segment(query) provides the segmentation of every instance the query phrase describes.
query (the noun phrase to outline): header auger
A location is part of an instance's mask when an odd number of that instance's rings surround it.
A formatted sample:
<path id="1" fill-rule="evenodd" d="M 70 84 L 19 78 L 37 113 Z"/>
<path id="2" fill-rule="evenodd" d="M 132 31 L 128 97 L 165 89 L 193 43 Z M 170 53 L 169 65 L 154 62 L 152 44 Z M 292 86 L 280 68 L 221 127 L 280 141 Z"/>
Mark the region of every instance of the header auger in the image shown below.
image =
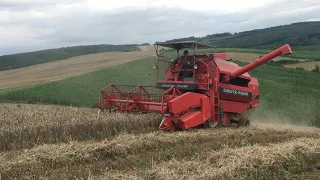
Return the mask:
<path id="1" fill-rule="evenodd" d="M 163 119 L 159 126 L 160 130 L 187 129 L 201 127 L 213 127 L 235 123 L 239 126 L 245 126 L 249 125 L 249 121 L 245 114 L 249 110 L 259 106 L 259 85 L 257 79 L 248 74 L 249 71 L 267 62 L 280 55 L 291 54 L 292 50 L 288 44 L 282 46 L 243 67 L 229 61 L 225 53 L 199 54 L 195 53 L 197 49 L 209 49 L 215 47 L 194 42 L 178 42 L 174 43 L 155 43 L 155 47 L 157 55 L 156 68 L 157 81 L 155 86 L 140 86 L 132 87 L 124 85 L 110 85 L 101 90 L 99 105 L 100 110 L 108 109 L 109 111 L 126 112 L 156 112 L 162 114 Z M 177 58 L 170 61 L 163 60 L 164 56 L 158 52 L 159 46 L 170 48 L 177 50 Z M 166 62 L 169 64 L 165 73 L 164 79 L 159 80 L 159 62 Z M 188 48 L 194 50 L 194 54 L 190 54 L 185 50 L 183 55 L 179 56 L 179 50 Z M 124 88 L 130 88 L 129 92 Z"/>

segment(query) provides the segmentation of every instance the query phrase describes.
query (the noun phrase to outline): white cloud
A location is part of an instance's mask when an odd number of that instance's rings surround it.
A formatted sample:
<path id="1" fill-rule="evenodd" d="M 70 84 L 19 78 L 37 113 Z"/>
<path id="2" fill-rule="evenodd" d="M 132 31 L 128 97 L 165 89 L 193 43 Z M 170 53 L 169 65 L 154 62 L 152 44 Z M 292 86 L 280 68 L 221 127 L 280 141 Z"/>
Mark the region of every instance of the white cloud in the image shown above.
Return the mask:
<path id="1" fill-rule="evenodd" d="M 276 1 L 274 0 L 265 0 L 261 1 L 253 0 L 244 0 L 240 1 L 236 0 L 223 0 L 225 1 L 217 0 L 134 0 L 136 1 L 120 0 L 115 1 L 113 0 L 88 0 L 87 3 L 89 7 L 96 10 L 105 11 L 115 11 L 119 9 L 123 10 L 128 9 L 130 10 L 135 9 L 161 8 L 181 8 L 186 10 L 206 12 L 207 13 L 213 13 L 232 12 L 250 9 L 260 7 L 267 4 Z"/>
<path id="2" fill-rule="evenodd" d="M 74 45 L 108 43 L 112 44 L 139 43 L 159 41 L 188 36 L 203 36 L 209 34 L 224 32 L 236 32 L 258 28 L 261 28 L 301 21 L 312 20 L 319 20 L 318 13 L 320 9 L 318 0 L 303 0 L 299 1 L 279 0 L 265 0 L 261 1 L 251 0 L 233 1 L 235 0 L 214 0 L 209 1 L 203 0 L 192 1 L 182 0 L 137 0 L 133 1 L 125 0 L 86 0 L 2 0 L 0 3 L 0 54 L 14 53 L 22 51 L 27 51 Z"/>

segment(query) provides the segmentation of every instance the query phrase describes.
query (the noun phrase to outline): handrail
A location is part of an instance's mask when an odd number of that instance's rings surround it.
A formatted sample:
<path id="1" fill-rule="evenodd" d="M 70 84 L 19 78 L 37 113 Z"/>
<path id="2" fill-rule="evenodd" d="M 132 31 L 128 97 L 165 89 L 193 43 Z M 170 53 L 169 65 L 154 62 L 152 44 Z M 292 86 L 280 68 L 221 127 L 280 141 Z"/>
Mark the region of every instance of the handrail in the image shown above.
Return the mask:
<path id="1" fill-rule="evenodd" d="M 215 88 L 216 92 L 218 89 L 217 85 L 218 87 L 219 78 L 220 78 L 219 74 L 220 76 L 219 72 L 216 72 L 217 78 L 216 76 L 217 80 L 215 80 L 215 86 L 216 90 Z M 212 66 L 216 67 L 214 68 L 218 70 L 219 69 L 218 66 L 214 63 L 212 63 Z"/>
<path id="2" fill-rule="evenodd" d="M 210 75 L 209 72 L 209 66 L 206 62 L 202 61 L 198 61 L 196 62 L 200 62 L 204 64 L 206 69 L 206 73 L 202 74 L 196 74 L 196 73 L 193 75 L 200 75 L 198 78 L 202 77 L 204 75 Z M 207 89 L 209 89 L 209 83 L 210 85 L 209 79 L 207 83 L 203 83 L 206 84 L 207 86 L 206 90 Z M 198 83 L 201 84 L 202 84 L 202 83 Z"/>

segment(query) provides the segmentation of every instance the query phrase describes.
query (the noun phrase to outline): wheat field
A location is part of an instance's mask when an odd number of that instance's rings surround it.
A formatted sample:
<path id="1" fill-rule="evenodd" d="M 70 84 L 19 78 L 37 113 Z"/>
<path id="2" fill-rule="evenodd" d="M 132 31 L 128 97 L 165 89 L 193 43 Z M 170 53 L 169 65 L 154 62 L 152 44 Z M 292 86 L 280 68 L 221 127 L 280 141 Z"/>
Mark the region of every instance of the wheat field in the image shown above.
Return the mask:
<path id="1" fill-rule="evenodd" d="M 0 179 L 154 179 L 317 179 L 320 174 L 320 129 L 310 127 L 300 127 L 289 125 L 279 125 L 255 122 L 249 127 L 242 128 L 230 127 L 173 132 L 162 132 L 157 129 L 162 117 L 155 114 L 132 115 L 128 114 L 98 114 L 96 109 L 46 105 L 14 104 L 0 104 Z"/>

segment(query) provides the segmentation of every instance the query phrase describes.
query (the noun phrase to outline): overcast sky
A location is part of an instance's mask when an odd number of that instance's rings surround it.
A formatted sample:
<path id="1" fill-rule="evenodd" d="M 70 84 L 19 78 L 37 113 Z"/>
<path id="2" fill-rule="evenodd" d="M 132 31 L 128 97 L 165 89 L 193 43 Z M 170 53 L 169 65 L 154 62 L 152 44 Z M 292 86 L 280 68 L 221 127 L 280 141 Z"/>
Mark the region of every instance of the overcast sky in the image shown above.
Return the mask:
<path id="1" fill-rule="evenodd" d="M 162 41 L 175 38 L 191 36 L 204 36 L 208 34 L 227 32 L 238 32 L 258 28 L 262 28 L 303 21 L 320 21 L 320 0 L 243 0 L 129 0 L 17 0 L 0 0 L 0 55 L 31 51 L 44 49 L 77 45 L 98 44 L 108 44 L 153 43 L 156 41 Z"/>

